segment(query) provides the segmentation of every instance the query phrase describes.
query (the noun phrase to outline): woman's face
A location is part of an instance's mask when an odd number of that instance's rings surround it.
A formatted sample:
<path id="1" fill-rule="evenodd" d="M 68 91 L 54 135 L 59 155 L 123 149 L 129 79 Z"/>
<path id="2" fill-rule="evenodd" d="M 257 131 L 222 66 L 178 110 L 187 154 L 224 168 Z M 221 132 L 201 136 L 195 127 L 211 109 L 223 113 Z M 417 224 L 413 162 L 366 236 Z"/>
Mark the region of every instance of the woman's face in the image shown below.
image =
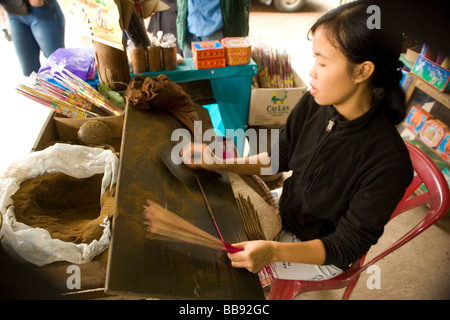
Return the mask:
<path id="1" fill-rule="evenodd" d="M 310 92 L 314 97 L 316 102 L 320 105 L 333 105 L 337 106 L 346 102 L 354 94 L 356 84 L 351 76 L 349 75 L 347 67 L 348 63 L 347 58 L 325 38 L 321 26 L 316 31 L 313 38 L 313 51 L 315 59 L 314 65 L 310 72 L 311 80 L 311 88 Z"/>

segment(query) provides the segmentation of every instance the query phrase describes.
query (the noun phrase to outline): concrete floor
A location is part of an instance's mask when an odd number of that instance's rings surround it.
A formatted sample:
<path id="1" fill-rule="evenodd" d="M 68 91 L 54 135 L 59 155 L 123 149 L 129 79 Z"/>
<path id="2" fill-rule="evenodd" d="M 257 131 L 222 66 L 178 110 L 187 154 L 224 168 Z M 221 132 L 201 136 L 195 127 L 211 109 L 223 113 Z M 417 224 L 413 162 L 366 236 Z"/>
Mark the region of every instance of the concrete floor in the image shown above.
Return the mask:
<path id="1" fill-rule="evenodd" d="M 356 300 L 433 300 L 450 299 L 450 219 L 448 215 L 420 235 L 397 250 L 375 264 L 379 267 L 378 271 L 363 272 L 350 298 Z M 366 261 L 370 261 L 371 257 L 375 257 L 379 252 L 413 227 L 427 214 L 423 207 L 403 214 L 390 222 L 378 244 L 370 250 Z M 328 291 L 304 293 L 295 299 L 341 299 L 344 290 L 345 289 Z M 379 280 L 380 285 L 379 289 L 372 286 L 376 272 L 380 275 Z"/>
<path id="2" fill-rule="evenodd" d="M 367 282 L 371 274 L 363 273 L 351 297 L 358 300 L 383 300 L 450 299 L 450 216 L 447 216 L 418 237 L 378 263 L 381 284 L 380 289 L 368 289 Z M 2 47 L 2 59 L 0 59 L 0 69 L 4 77 L 0 77 L 0 93 L 3 99 L 0 109 L 2 114 L 0 118 L 0 147 L 2 154 L 0 158 L 0 173 L 11 163 L 29 152 L 49 112 L 46 108 L 24 99 L 14 92 L 14 87 L 23 80 L 12 44 L 2 38 L 0 42 Z M 324 12 L 339 4 L 339 0 L 311 0 L 302 12 L 288 14 L 275 12 L 273 8 L 265 6 L 254 0 L 250 20 L 250 37 L 257 38 L 285 47 L 292 56 L 294 68 L 306 84 L 310 83 L 308 74 L 312 61 L 311 42 L 306 39 L 307 31 L 314 21 Z M 424 216 L 424 210 L 414 210 L 395 219 L 387 228 L 385 234 L 369 254 L 368 259 L 376 254 L 382 246 L 389 243 L 403 233 Z M 76 24 L 66 15 L 67 29 L 66 47 L 84 46 L 86 42 L 78 36 Z M 343 290 L 303 294 L 296 299 L 339 299 Z"/>

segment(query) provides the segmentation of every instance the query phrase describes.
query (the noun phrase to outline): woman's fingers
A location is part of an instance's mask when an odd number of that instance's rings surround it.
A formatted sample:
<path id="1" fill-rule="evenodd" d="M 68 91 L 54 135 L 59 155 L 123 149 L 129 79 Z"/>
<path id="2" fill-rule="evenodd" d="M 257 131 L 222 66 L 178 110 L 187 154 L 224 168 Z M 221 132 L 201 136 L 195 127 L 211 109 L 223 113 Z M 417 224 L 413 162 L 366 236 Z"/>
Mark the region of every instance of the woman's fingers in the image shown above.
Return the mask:
<path id="1" fill-rule="evenodd" d="M 235 244 L 233 246 L 243 250 L 235 253 L 229 253 L 228 256 L 231 262 L 231 265 L 236 268 L 244 268 L 253 273 L 257 272 L 265 266 L 264 262 L 260 261 L 259 257 L 262 256 L 257 252 L 262 244 L 257 241 L 246 241 L 248 242 L 243 242 Z"/>
<path id="2" fill-rule="evenodd" d="M 191 143 L 186 145 L 182 148 L 180 153 L 183 161 L 188 167 L 192 168 L 215 169 L 210 166 L 220 163 L 220 160 L 216 157 L 214 153 L 206 144 L 195 143 Z"/>

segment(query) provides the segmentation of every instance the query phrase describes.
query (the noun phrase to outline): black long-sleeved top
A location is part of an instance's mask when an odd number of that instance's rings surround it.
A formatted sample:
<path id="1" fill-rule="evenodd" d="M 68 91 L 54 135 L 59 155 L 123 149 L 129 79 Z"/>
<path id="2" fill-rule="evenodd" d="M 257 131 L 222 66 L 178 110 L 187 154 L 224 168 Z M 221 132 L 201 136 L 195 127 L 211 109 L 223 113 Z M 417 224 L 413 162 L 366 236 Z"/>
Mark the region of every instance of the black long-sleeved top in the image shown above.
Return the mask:
<path id="1" fill-rule="evenodd" d="M 390 216 L 413 178 L 413 169 L 407 148 L 395 127 L 386 116 L 384 110 L 384 101 L 375 95 L 371 109 L 359 118 L 346 122 L 333 106 L 319 106 L 308 92 L 302 98 L 290 114 L 285 128 L 280 131 L 279 144 L 273 145 L 271 154 L 272 160 L 276 166 L 275 152 L 279 152 L 279 171 L 293 171 L 292 176 L 285 181 L 280 202 L 280 211 L 284 227 L 294 233 L 303 241 L 315 239 L 321 239 L 326 249 L 326 264 L 332 264 L 344 269 L 368 252 L 370 246 L 378 241 Z"/>

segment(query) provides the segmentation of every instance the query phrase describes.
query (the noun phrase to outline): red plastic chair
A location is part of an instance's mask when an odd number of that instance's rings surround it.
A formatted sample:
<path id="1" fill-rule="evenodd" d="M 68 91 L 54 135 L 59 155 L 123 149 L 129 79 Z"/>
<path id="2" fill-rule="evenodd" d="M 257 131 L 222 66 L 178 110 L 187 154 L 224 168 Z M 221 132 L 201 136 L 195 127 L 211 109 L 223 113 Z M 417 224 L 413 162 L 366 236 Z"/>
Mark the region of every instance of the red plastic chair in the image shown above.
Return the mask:
<path id="1" fill-rule="evenodd" d="M 270 300 L 289 300 L 293 299 L 298 295 L 305 292 L 338 289 L 347 287 L 341 299 L 348 300 L 362 272 L 375 263 L 417 236 L 445 215 L 449 208 L 449 198 L 450 196 L 449 187 L 442 173 L 436 165 L 428 156 L 415 146 L 405 140 L 405 142 L 409 150 L 414 169 L 416 174 L 411 184 L 407 189 L 404 196 L 393 213 L 390 219 L 391 220 L 402 213 L 417 207 L 428 205 L 428 211 L 426 216 L 412 229 L 368 263 L 364 264 L 365 256 L 352 265 L 348 271 L 338 276 L 328 280 L 318 281 L 285 280 L 279 279 L 273 279 L 271 291 L 269 297 Z M 427 192 L 414 197 L 410 197 L 422 183 L 426 186 Z"/>

